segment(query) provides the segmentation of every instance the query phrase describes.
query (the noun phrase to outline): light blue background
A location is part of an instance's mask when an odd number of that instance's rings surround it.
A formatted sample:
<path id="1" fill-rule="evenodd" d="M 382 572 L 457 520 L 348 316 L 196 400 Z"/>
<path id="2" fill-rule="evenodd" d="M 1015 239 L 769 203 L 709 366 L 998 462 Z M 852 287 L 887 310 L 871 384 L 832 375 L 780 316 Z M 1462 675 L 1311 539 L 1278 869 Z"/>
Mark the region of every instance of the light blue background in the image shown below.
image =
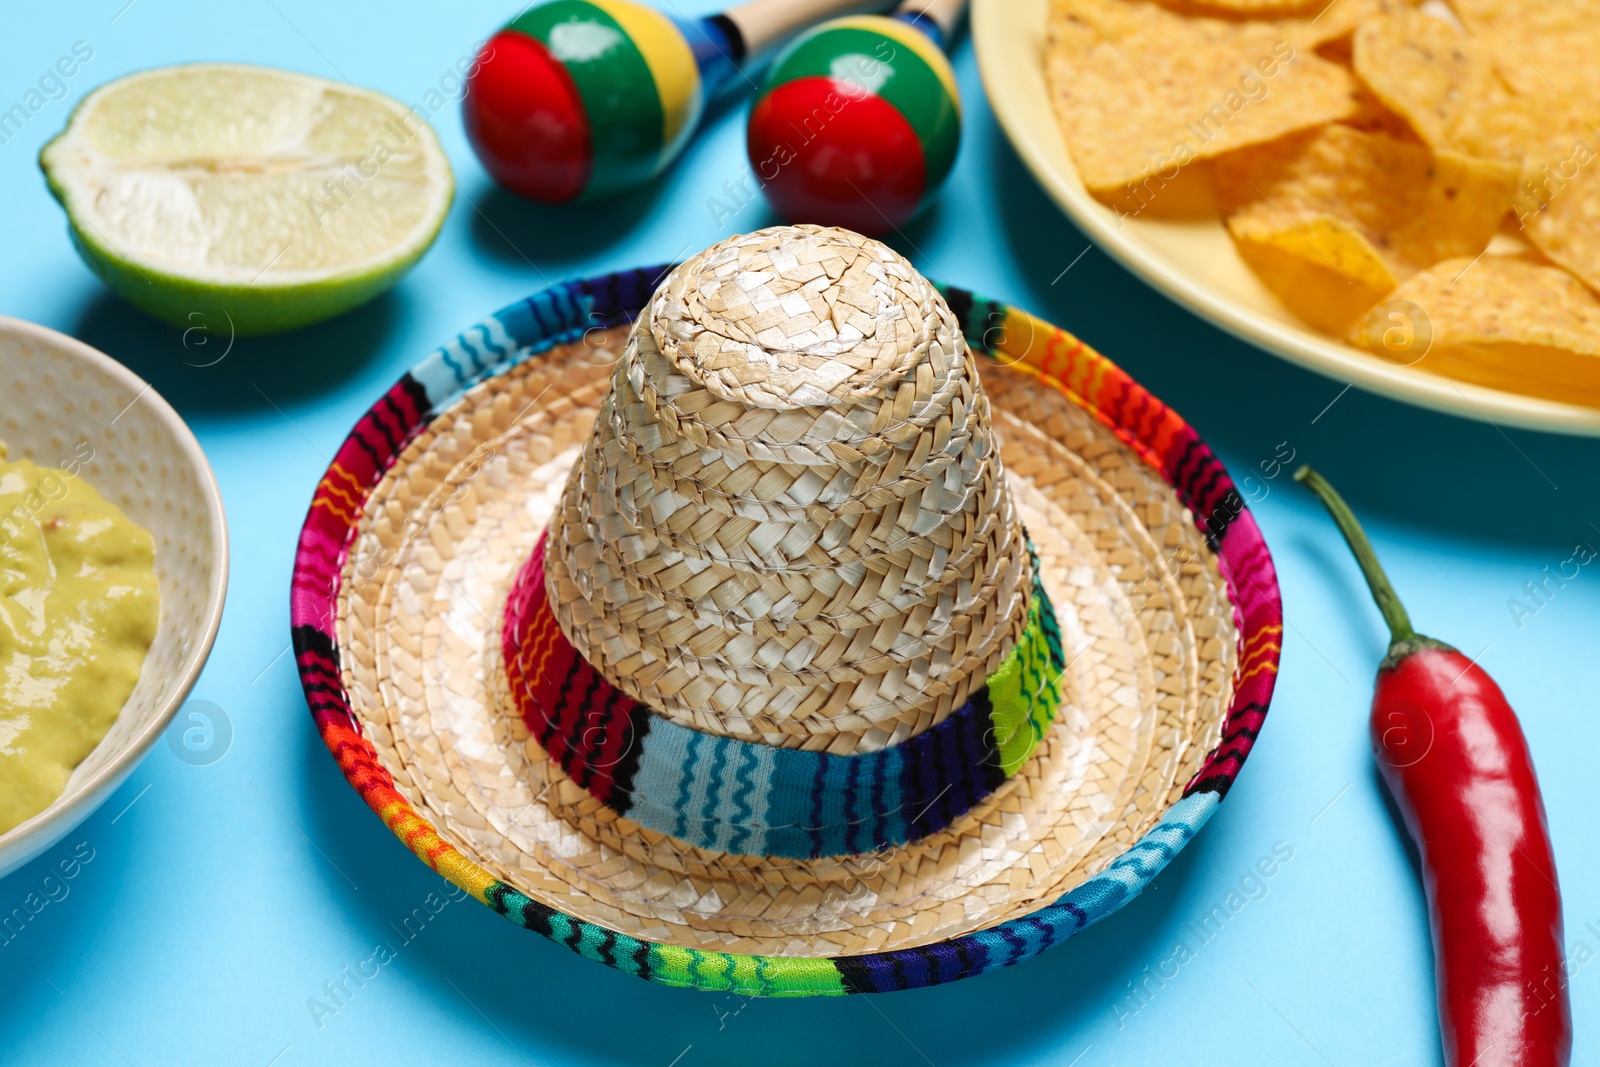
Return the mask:
<path id="1" fill-rule="evenodd" d="M 216 352 L 127 308 L 80 265 L 34 162 L 38 148 L 91 86 L 138 68 L 192 59 L 250 60 L 352 81 L 415 103 L 512 11 L 510 2 L 339 4 L 333 1 L 8 3 L 0 38 L 0 111 L 80 39 L 95 49 L 63 101 L 48 104 L 0 154 L 0 310 L 83 337 L 148 377 L 191 423 L 215 466 L 229 513 L 235 563 L 217 648 L 193 695 L 223 707 L 235 730 L 230 752 L 213 766 L 187 766 L 161 745 L 97 814 L 47 856 L 0 882 L 0 912 L 10 912 L 80 842 L 94 851 L 69 888 L 0 953 L 0 1060 L 7 1064 L 335 1063 L 668 1064 L 1198 1064 L 1426 1065 L 1438 1062 L 1426 918 L 1415 873 L 1379 790 L 1363 730 L 1373 668 L 1384 648 L 1379 621 L 1331 524 L 1283 473 L 1254 509 L 1278 561 L 1288 621 L 1278 695 L 1257 749 L 1221 812 L 1141 900 L 1046 957 L 994 976 L 888 997 L 753 1003 L 653 986 L 582 960 L 466 900 L 450 904 L 406 945 L 394 927 L 445 884 L 411 856 L 349 790 L 313 732 L 286 648 L 288 586 L 296 535 L 314 484 L 356 417 L 411 363 L 467 323 L 556 279 L 670 259 L 772 220 L 758 201 L 717 224 L 707 200 L 743 173 L 743 101 L 721 109 L 660 186 L 613 204 L 545 210 L 497 192 L 466 146 L 454 103 L 434 119 L 459 181 L 459 197 L 435 248 L 393 292 L 345 318 L 284 338 L 239 342 L 218 366 L 196 369 Z M 1481 656 L 1521 713 L 1543 783 L 1565 895 L 1569 941 L 1600 953 L 1600 858 L 1595 757 L 1600 748 L 1600 570 L 1592 564 L 1519 629 L 1506 602 L 1584 541 L 1600 548 L 1596 442 L 1501 430 L 1375 399 L 1331 382 L 1257 352 L 1175 308 L 1088 244 L 1025 174 L 986 106 L 966 40 L 955 59 L 969 118 L 958 166 L 940 204 L 893 242 L 927 273 L 1035 310 L 1106 351 L 1189 419 L 1242 477 L 1284 443 L 1325 470 L 1365 518 L 1418 626 Z M 1208 945 L 1188 932 L 1277 841 L 1294 856 Z M 319 1027 L 306 1002 L 383 941 L 397 956 Z M 1580 1065 L 1600 1062 L 1600 962 L 1587 962 L 1572 977 Z M 1194 954 L 1144 1005 L 1121 997 L 1182 938 Z"/>

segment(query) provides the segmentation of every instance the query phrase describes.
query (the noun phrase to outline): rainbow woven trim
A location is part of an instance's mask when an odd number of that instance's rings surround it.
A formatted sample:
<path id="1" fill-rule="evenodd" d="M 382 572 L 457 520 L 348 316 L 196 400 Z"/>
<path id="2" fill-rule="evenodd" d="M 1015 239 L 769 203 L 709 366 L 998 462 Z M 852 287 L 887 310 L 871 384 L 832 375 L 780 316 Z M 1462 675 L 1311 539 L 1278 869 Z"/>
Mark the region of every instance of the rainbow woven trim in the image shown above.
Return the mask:
<path id="1" fill-rule="evenodd" d="M 348 781 L 398 838 L 429 866 L 507 918 L 590 959 L 663 984 L 750 995 L 797 996 L 891 991 L 943 983 L 1018 964 L 1080 932 L 1135 898 L 1202 827 L 1227 794 L 1263 726 L 1278 670 L 1283 618 L 1275 569 L 1258 527 L 1220 461 L 1187 424 L 1116 365 L 1065 331 L 1011 307 L 941 287 L 974 349 L 1063 392 L 1170 483 L 1211 545 L 1234 607 L 1241 642 L 1233 698 L 1220 741 L 1160 821 L 1097 874 L 1034 912 L 979 931 L 930 945 L 850 957 L 802 958 L 707 952 L 641 940 L 571 917 L 527 897 L 462 854 L 413 809 L 381 763 L 353 713 L 340 671 L 334 616 L 344 567 L 367 497 L 407 444 L 475 384 L 566 342 L 579 340 L 588 328 L 624 325 L 642 308 L 669 266 L 561 283 L 498 312 L 431 354 L 397 382 L 357 423 L 314 493 L 299 543 L 291 592 L 292 643 L 307 702 L 320 734 Z"/>
<path id="2" fill-rule="evenodd" d="M 859 854 L 916 840 L 944 828 L 991 794 L 1031 756 L 1060 706 L 1060 678 L 1065 665 L 1056 615 L 1044 589 L 1033 549 L 1033 589 L 1025 633 L 995 672 L 967 703 L 936 726 L 900 744 L 867 754 L 843 756 L 781 748 L 703 733 L 673 722 L 618 690 L 575 649 L 559 626 L 546 594 L 544 558 L 546 539 L 543 534 L 508 595 L 502 635 L 505 668 L 514 700 L 530 732 L 575 782 L 612 809 L 654 830 L 704 848 L 736 854 L 804 859 Z"/>

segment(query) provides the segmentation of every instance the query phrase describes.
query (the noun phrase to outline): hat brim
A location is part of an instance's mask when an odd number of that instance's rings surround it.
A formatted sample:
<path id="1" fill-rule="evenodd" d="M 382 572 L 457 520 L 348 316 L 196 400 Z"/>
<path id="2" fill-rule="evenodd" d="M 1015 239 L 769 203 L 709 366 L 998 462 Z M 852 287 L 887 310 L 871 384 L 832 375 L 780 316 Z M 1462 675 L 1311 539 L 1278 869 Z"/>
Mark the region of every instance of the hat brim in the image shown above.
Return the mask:
<path id="1" fill-rule="evenodd" d="M 504 916 L 597 961 L 671 985 L 778 996 L 874 992 L 936 984 L 1015 964 L 1069 937 L 1137 895 L 1212 815 L 1244 763 L 1266 715 L 1280 656 L 1281 610 L 1275 571 L 1258 529 L 1223 467 L 1190 427 L 1105 358 L 1049 323 L 956 289 L 943 290 L 980 360 L 1007 466 L 1068 640 L 1067 702 L 1038 751 L 996 793 L 944 831 L 897 850 L 825 860 L 762 860 L 707 852 L 644 829 L 604 808 L 546 758 L 511 708 L 497 657 L 503 597 L 545 523 L 607 383 L 609 360 L 664 268 L 560 284 L 487 318 L 416 366 L 362 417 L 317 488 L 298 544 L 291 611 L 297 666 L 319 733 L 362 798 L 421 860 Z"/>

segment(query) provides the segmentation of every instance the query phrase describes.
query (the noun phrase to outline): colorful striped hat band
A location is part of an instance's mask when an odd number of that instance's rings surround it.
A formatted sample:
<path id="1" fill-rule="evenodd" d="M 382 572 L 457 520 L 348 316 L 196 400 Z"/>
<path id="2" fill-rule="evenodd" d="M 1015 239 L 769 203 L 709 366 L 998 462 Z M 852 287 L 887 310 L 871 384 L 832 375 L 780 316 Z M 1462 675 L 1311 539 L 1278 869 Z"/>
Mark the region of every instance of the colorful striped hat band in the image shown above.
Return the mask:
<path id="1" fill-rule="evenodd" d="M 1055 611 L 1043 587 L 1037 555 L 1029 544 L 1033 581 L 1026 630 L 999 667 L 949 719 L 896 745 L 848 757 L 773 746 L 704 733 L 673 722 L 619 691 L 569 643 L 551 610 L 546 590 L 545 537 L 541 538 L 508 596 L 502 633 L 504 661 L 513 701 L 530 732 L 576 783 L 618 814 L 702 848 L 735 854 L 805 859 L 858 854 L 908 843 L 943 829 L 988 796 L 1030 758 L 1060 706 L 1064 653 Z"/>

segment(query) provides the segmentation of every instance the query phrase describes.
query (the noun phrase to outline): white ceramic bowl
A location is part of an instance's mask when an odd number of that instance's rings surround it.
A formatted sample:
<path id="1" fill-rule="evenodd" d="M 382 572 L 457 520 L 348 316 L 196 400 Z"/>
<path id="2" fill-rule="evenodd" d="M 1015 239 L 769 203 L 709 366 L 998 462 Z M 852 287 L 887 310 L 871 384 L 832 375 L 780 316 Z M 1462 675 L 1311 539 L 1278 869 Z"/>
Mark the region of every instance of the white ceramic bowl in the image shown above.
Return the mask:
<path id="1" fill-rule="evenodd" d="M 48 809 L 0 836 L 0 877 L 47 849 L 87 817 L 122 783 L 167 726 L 194 683 L 212 647 L 221 616 L 227 584 L 227 537 L 220 492 L 197 439 L 178 415 L 143 379 L 85 343 L 40 326 L 0 316 L 0 435 L 12 459 L 27 458 L 41 465 L 71 468 L 155 536 L 160 605 L 157 634 L 132 695 L 111 730 L 74 772 L 63 794 Z"/>
<path id="2" fill-rule="evenodd" d="M 1054 200 L 1098 245 L 1153 287 L 1223 329 L 1274 354 L 1329 377 L 1398 400 L 1485 421 L 1567 433 L 1600 435 L 1600 409 L 1518 394 L 1451 379 L 1382 360 L 1300 322 L 1278 302 L 1243 261 L 1214 210 L 1179 219 L 1141 217 L 1119 222 L 1116 212 L 1096 200 L 1083 186 L 1057 124 L 1045 79 L 1044 50 L 1049 0 L 973 0 L 971 20 L 975 51 L 989 103 L 1019 155 Z"/>

